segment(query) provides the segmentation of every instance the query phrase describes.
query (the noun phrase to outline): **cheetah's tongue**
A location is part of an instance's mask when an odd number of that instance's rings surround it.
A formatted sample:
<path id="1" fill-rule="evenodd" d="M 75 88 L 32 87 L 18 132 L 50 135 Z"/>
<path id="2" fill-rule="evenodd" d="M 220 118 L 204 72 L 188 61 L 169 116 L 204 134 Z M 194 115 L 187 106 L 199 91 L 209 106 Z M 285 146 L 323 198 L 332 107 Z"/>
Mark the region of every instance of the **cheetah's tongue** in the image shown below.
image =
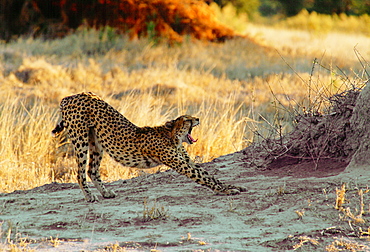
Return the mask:
<path id="1" fill-rule="evenodd" d="M 195 140 L 190 134 L 187 134 L 187 136 L 190 141 L 190 143 L 193 143 L 198 141 L 198 139 Z"/>

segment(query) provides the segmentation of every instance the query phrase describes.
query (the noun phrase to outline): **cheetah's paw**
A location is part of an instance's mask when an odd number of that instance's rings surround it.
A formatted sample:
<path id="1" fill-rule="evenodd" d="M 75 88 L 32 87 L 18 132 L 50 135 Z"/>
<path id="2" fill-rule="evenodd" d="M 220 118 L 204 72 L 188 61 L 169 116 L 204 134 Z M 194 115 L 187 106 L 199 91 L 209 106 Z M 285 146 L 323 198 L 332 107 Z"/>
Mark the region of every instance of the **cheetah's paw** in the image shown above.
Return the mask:
<path id="1" fill-rule="evenodd" d="M 239 191 L 240 192 L 245 192 L 248 190 L 246 188 L 238 186 L 231 186 L 228 188 L 233 189 L 235 189 Z"/>
<path id="2" fill-rule="evenodd" d="M 103 195 L 104 198 L 115 198 L 116 197 L 116 193 L 112 190 L 108 190 L 104 192 Z"/>
<path id="3" fill-rule="evenodd" d="M 87 202 L 94 203 L 92 202 L 97 202 L 99 201 L 97 196 L 92 194 L 88 194 L 90 195 L 86 195 L 85 198 Z"/>
<path id="4" fill-rule="evenodd" d="M 232 188 L 226 188 L 223 190 L 218 192 L 218 194 L 225 195 L 235 195 L 240 194 L 240 191 L 238 189 Z"/>

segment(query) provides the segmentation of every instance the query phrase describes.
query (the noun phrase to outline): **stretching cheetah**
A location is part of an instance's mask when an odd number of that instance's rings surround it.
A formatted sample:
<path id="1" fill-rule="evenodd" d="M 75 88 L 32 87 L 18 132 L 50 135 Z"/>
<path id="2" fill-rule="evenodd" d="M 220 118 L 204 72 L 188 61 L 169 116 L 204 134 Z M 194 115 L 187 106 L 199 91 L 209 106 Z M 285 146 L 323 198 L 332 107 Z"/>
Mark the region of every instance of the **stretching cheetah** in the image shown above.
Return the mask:
<path id="1" fill-rule="evenodd" d="M 94 185 L 100 192 L 104 198 L 112 198 L 116 196 L 114 192 L 106 189 L 101 179 L 99 169 L 104 150 L 115 160 L 125 166 L 141 168 L 151 168 L 161 164 L 165 164 L 179 173 L 185 175 L 196 182 L 207 187 L 220 194 L 233 195 L 245 191 L 245 188 L 225 184 L 216 179 L 191 160 L 183 146 L 183 142 L 190 144 L 196 142 L 191 135 L 192 129 L 199 124 L 199 119 L 188 115 L 181 116 L 174 120 L 166 122 L 164 125 L 155 127 L 137 127 L 110 105 L 91 92 L 85 92 L 66 97 L 62 99 L 60 107 L 62 115 L 62 120 L 52 132 L 54 136 L 58 135 L 66 128 L 75 150 L 78 166 L 78 183 L 84 194 L 85 198 L 89 203 L 97 200 L 88 187 L 86 179 L 86 170 Z"/>

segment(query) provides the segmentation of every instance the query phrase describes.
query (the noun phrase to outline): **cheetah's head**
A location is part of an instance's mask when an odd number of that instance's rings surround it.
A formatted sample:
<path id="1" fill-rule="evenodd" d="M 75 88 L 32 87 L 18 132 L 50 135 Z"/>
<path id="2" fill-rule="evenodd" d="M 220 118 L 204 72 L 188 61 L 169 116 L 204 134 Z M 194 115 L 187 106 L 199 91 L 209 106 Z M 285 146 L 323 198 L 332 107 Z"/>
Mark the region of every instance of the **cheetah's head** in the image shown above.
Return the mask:
<path id="1" fill-rule="evenodd" d="M 198 118 L 187 115 L 183 115 L 174 120 L 170 121 L 165 124 L 166 127 L 171 129 L 171 138 L 176 138 L 173 140 L 179 141 L 179 145 L 183 142 L 185 142 L 189 144 L 192 144 L 197 141 L 191 135 L 192 129 L 200 123 Z"/>

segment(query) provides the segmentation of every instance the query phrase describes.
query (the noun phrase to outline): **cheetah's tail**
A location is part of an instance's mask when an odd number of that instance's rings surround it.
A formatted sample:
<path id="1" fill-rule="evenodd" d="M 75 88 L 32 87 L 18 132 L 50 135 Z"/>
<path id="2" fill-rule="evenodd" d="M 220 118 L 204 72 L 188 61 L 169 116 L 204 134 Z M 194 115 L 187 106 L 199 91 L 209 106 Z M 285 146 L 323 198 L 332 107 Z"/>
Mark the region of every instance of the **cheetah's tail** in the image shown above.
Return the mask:
<path id="1" fill-rule="evenodd" d="M 64 129 L 64 122 L 63 120 L 59 122 L 56 126 L 51 132 L 51 133 L 53 137 L 57 137 Z"/>

